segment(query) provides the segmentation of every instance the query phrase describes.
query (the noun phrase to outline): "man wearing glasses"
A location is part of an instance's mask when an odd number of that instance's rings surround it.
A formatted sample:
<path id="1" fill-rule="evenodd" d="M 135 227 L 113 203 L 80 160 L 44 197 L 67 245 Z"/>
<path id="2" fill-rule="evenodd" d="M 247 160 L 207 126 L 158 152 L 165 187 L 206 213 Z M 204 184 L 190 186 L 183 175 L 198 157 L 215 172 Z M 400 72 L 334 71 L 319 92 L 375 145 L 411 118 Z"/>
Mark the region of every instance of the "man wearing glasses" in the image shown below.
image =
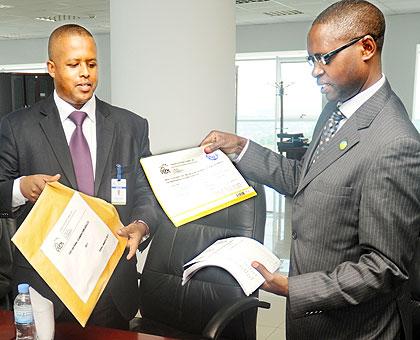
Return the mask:
<path id="1" fill-rule="evenodd" d="M 210 143 L 204 150 L 209 153 L 218 148 L 235 157 L 234 162 L 245 177 L 269 186 L 293 199 L 291 262 L 288 277 L 270 273 L 258 262 L 252 264 L 267 280 L 260 288 L 287 297 L 287 339 L 411 339 L 411 329 L 407 289 L 408 271 L 420 225 L 420 137 L 413 126 L 403 105 L 391 88 L 381 69 L 381 55 L 385 30 L 384 16 L 378 8 L 366 1 L 356 0 L 344 0 L 331 5 L 316 18 L 309 32 L 307 41 L 308 61 L 313 67 L 312 73 L 328 102 L 320 116 L 314 132 L 311 145 L 301 161 L 290 160 L 253 142 L 231 134 L 213 131 L 203 140 L 202 145 Z"/>

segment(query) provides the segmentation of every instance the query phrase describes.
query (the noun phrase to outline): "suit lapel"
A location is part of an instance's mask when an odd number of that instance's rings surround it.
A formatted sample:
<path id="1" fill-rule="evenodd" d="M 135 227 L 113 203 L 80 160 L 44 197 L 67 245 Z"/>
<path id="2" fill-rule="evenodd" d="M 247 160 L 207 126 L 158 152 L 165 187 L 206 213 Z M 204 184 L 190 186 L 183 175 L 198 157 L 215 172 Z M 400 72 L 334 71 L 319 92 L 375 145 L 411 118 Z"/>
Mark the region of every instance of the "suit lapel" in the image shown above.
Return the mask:
<path id="1" fill-rule="evenodd" d="M 71 156 L 58 111 L 52 96 L 50 96 L 41 107 L 40 112 L 44 116 L 40 121 L 41 128 L 45 134 L 48 141 L 63 171 L 62 175 L 64 175 L 73 188 L 77 188 L 76 179 L 73 167 Z"/>
<path id="2" fill-rule="evenodd" d="M 110 170 L 106 165 L 110 154 L 114 139 L 115 124 L 113 120 L 110 112 L 100 100 L 96 98 L 96 123 L 97 145 L 97 155 L 95 177 L 95 197 L 98 193 L 98 191 L 103 178 L 105 169 Z"/>
<path id="3" fill-rule="evenodd" d="M 363 104 L 339 130 L 328 144 L 316 162 L 307 171 L 309 162 L 318 142 L 321 132 L 318 133 L 315 143 L 311 147 L 310 153 L 304 164 L 302 175 L 298 188 L 295 194 L 296 195 L 306 187 L 309 183 L 337 160 L 351 150 L 360 140 L 360 135 L 359 131 L 363 129 L 368 128 L 374 119 L 383 107 L 386 101 L 390 97 L 391 89 L 387 80 L 384 85 L 367 101 Z M 326 120 L 324 118 L 323 126 Z"/>
<path id="4" fill-rule="evenodd" d="M 312 164 L 307 173 L 302 179 L 299 185 L 298 192 L 301 190 L 328 167 L 337 160 L 351 150 L 352 147 L 358 143 L 360 138 L 359 135 L 357 121 L 352 116 L 339 130 L 327 145 L 320 155 L 318 160 L 313 164 Z"/>

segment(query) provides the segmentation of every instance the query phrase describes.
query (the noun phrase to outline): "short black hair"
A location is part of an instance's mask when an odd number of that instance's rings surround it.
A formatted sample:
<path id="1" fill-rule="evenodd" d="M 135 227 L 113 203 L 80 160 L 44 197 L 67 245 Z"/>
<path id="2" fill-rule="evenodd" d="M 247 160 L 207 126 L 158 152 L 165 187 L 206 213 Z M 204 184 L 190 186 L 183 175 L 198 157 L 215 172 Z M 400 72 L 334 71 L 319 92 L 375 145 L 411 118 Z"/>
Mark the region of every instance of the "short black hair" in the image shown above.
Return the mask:
<path id="1" fill-rule="evenodd" d="M 55 29 L 51 34 L 49 38 L 48 45 L 48 55 L 50 60 L 52 60 L 53 52 L 53 47 L 56 41 L 66 35 L 76 35 L 85 36 L 93 38 L 92 34 L 85 28 L 79 25 L 75 24 L 65 24 Z"/>
<path id="2" fill-rule="evenodd" d="M 337 31 L 342 33 L 340 37 L 350 40 L 357 37 L 370 34 L 375 39 L 378 49 L 382 50 L 385 32 L 385 19 L 383 14 L 379 8 L 367 1 L 363 0 L 342 0 L 331 5 L 318 15 L 312 24 L 312 26 L 319 24 L 331 24 L 336 27 Z"/>

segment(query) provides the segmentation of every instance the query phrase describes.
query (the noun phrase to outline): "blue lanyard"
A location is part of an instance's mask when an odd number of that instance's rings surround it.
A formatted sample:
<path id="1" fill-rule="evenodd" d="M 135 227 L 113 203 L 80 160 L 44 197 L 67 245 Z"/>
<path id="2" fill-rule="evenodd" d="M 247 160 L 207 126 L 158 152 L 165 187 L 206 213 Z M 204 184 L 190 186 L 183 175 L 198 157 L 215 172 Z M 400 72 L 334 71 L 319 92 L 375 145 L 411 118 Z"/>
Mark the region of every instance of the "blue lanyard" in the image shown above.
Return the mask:
<path id="1" fill-rule="evenodd" d="M 122 177 L 122 166 L 120 164 L 116 164 L 117 176 L 117 180 L 120 181 L 121 181 Z"/>

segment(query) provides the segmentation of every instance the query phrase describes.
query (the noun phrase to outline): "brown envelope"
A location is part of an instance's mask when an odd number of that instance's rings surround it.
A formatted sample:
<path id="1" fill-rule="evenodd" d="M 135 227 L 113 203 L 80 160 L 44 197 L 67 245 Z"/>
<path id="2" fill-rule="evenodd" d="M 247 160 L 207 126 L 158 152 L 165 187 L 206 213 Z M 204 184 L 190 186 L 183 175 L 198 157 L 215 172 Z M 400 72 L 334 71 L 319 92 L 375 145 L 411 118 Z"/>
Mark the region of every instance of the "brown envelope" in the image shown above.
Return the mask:
<path id="1" fill-rule="evenodd" d="M 17 247 L 33 267 L 73 314 L 83 327 L 85 326 L 88 319 L 107 284 L 123 253 L 127 243 L 127 239 L 117 235 L 116 231 L 123 226 L 119 219 L 118 214 L 114 206 L 101 199 L 92 197 L 79 192 L 80 195 L 109 228 L 118 239 L 118 243 L 116 248 L 100 277 L 87 302 L 85 303 L 81 300 L 74 290 L 55 266 L 44 254 L 40 248 L 49 232 L 58 220 L 71 198 L 75 191 L 57 182 L 52 183 L 48 183 L 34 206 L 12 239 Z"/>

